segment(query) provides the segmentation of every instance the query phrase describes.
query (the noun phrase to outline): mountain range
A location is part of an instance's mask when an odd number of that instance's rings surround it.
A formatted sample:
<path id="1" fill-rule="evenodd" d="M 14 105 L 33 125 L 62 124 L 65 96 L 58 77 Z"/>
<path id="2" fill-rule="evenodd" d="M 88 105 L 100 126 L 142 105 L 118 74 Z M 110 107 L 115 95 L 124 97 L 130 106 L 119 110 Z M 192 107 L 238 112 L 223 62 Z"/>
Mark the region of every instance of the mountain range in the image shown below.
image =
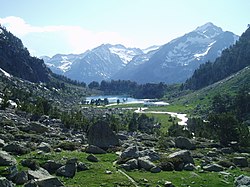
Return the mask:
<path id="1" fill-rule="evenodd" d="M 52 57 L 52 58 L 44 56 L 42 57 L 48 67 L 54 72 L 75 80 L 88 83 L 92 81 L 111 80 L 118 80 L 118 79 L 135 81 L 139 83 L 154 82 L 176 83 L 185 82 L 200 65 L 208 61 L 214 61 L 219 55 L 220 57 L 222 51 L 235 43 L 239 37 L 231 32 L 225 31 L 211 23 L 207 23 L 192 31 L 161 46 L 153 46 L 146 49 L 132 48 L 127 48 L 120 44 L 115 45 L 107 44 L 102 45 L 78 55 L 74 54 L 58 54 Z"/>

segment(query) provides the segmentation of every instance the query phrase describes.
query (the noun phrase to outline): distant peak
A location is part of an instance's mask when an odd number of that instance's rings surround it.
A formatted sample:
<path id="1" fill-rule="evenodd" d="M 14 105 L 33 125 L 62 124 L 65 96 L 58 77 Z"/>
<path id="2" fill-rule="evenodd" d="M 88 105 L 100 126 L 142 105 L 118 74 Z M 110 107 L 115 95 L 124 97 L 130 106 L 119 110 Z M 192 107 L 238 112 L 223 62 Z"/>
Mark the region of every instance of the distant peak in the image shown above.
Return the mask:
<path id="1" fill-rule="evenodd" d="M 197 31 L 201 32 L 208 31 L 206 30 L 213 28 L 211 29 L 217 30 L 221 32 L 222 32 L 222 29 L 219 27 L 210 22 L 207 23 L 201 26 L 197 27 L 195 31 Z"/>

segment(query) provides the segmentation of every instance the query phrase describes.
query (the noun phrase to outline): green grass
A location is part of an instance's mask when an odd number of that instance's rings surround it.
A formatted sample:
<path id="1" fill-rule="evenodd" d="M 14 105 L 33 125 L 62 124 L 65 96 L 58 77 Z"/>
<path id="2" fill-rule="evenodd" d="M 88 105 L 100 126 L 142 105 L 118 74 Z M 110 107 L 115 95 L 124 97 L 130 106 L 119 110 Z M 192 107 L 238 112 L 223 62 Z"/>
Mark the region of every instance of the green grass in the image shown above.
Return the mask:
<path id="1" fill-rule="evenodd" d="M 80 186 L 91 186 L 95 187 L 104 186 L 108 186 L 118 184 L 128 186 L 130 186 L 130 181 L 126 177 L 119 173 L 113 165 L 113 162 L 117 159 L 117 155 L 111 153 L 99 155 L 95 155 L 99 160 L 99 162 L 94 163 L 87 161 L 86 156 L 87 158 L 88 154 L 84 152 L 72 151 L 64 151 L 60 153 L 54 153 L 42 155 L 36 155 L 36 153 L 33 153 L 19 157 L 18 160 L 19 164 L 22 159 L 28 158 L 32 158 L 36 160 L 40 163 L 44 162 L 48 160 L 53 160 L 65 162 L 68 158 L 76 158 L 80 161 L 88 165 L 90 170 L 85 171 L 77 172 L 74 178 L 59 177 L 64 183 L 67 187 Z M 19 170 L 26 170 L 28 169 L 20 166 Z M 105 171 L 108 170 L 112 172 L 112 174 L 106 174 Z"/>
<path id="2" fill-rule="evenodd" d="M 150 186 L 154 186 L 158 185 L 163 186 L 164 182 L 167 181 L 171 181 L 173 185 L 177 187 L 186 186 L 199 187 L 203 186 L 204 187 L 231 187 L 233 186 L 234 176 L 232 175 L 228 176 L 230 177 L 225 177 L 219 173 L 215 172 L 210 172 L 200 173 L 197 171 L 192 172 L 188 171 L 182 171 L 162 172 L 154 174 L 153 174 L 149 172 L 137 171 L 133 172 L 128 173 L 133 179 L 139 183 L 140 183 L 140 186 L 146 186 L 146 184 L 149 184 Z M 143 180 L 141 179 L 145 179 L 149 182 L 142 182 Z"/>
<path id="3" fill-rule="evenodd" d="M 86 187 L 90 186 L 93 187 L 97 187 L 104 186 L 108 187 L 117 186 L 127 186 L 125 187 L 133 186 L 131 182 L 123 175 L 119 172 L 117 170 L 113 163 L 117 158 L 117 154 L 111 153 L 100 155 L 95 155 L 100 161 L 96 163 L 92 163 L 86 160 L 88 154 L 83 152 L 73 151 L 64 151 L 60 153 L 53 153 L 42 155 L 37 155 L 36 152 L 22 156 L 16 157 L 19 164 L 19 170 L 25 170 L 29 169 L 21 166 L 20 161 L 27 158 L 32 158 L 36 160 L 40 163 L 49 160 L 64 161 L 64 163 L 67 159 L 76 157 L 79 161 L 83 162 L 88 165 L 90 169 L 85 171 L 77 172 L 74 178 L 69 178 L 59 177 L 64 183 L 68 187 L 79 187 L 77 186 Z M 155 185 L 163 186 L 165 181 L 170 181 L 177 187 L 187 186 L 198 187 L 229 187 L 233 186 L 233 182 L 235 177 L 243 174 L 250 176 L 249 171 L 242 171 L 239 169 L 225 171 L 231 174 L 226 177 L 226 176 L 217 172 L 205 172 L 201 173 L 199 170 L 195 171 L 180 171 L 162 172 L 154 174 L 149 172 L 144 171 L 136 170 L 129 172 L 125 172 L 137 182 L 139 186 L 157 186 Z M 106 174 L 105 171 L 108 170 L 112 172 L 112 174 Z M 0 170 L 2 170 L 6 167 L 0 167 Z"/>
<path id="4" fill-rule="evenodd" d="M 170 115 L 168 114 L 157 114 L 147 113 L 145 114 L 149 117 L 154 117 L 157 121 L 157 122 L 161 123 L 161 125 L 160 132 L 164 134 L 166 134 L 168 130 L 168 129 L 173 123 L 171 120 Z M 179 121 L 176 117 L 175 121 L 172 117 L 172 120 L 174 120 L 175 123 Z"/>
<path id="5" fill-rule="evenodd" d="M 148 109 L 144 111 L 156 111 L 169 112 L 184 113 L 189 113 L 190 110 L 193 110 L 193 106 L 191 105 L 175 104 L 171 105 L 173 104 L 171 104 L 167 106 L 152 106 L 148 107 Z"/>

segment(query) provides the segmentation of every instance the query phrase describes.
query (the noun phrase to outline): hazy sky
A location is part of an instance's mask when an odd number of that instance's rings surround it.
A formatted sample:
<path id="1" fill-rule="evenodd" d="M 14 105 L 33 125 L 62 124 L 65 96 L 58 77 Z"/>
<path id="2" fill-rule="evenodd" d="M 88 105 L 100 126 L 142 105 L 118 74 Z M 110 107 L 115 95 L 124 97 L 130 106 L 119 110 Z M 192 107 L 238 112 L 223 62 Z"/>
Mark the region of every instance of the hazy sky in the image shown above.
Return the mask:
<path id="1" fill-rule="evenodd" d="M 0 23 L 13 33 L 20 38 L 33 55 L 38 56 L 45 55 L 52 56 L 58 53 L 68 54 L 71 53 L 80 53 L 98 46 L 103 43 L 109 43 L 114 44 L 121 43 L 128 47 L 135 47 L 146 48 L 152 45 L 157 45 L 164 44 L 175 38 L 187 33 L 208 22 L 211 22 L 225 30 L 231 31 L 240 36 L 247 28 L 247 26 L 250 22 L 250 0 L 0 0 Z"/>

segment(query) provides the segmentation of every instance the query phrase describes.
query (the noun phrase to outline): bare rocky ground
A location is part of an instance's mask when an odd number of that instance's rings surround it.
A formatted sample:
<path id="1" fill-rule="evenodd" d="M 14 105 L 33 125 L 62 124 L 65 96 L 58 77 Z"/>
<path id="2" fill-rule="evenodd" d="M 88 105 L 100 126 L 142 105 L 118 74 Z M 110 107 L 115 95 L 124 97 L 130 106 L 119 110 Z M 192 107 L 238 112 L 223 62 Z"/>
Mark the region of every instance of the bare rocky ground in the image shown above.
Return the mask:
<path id="1" fill-rule="evenodd" d="M 230 171 L 232 171 L 238 168 L 245 172 L 249 171 L 249 162 L 250 154 L 245 152 L 236 152 L 234 147 L 223 147 L 218 143 L 210 140 L 202 139 L 196 139 L 190 140 L 183 137 L 166 137 L 163 144 L 164 148 L 159 148 L 159 138 L 153 135 L 142 133 L 132 133 L 124 132 L 114 133 L 108 126 L 98 125 L 92 126 L 88 135 L 82 132 L 66 129 L 60 119 L 52 119 L 47 116 L 43 116 L 36 121 L 31 121 L 29 114 L 12 109 L 0 110 L 0 161 L 1 171 L 0 186 L 13 186 L 17 185 L 32 186 L 64 186 L 57 176 L 62 176 L 68 178 L 74 178 L 75 173 L 90 169 L 87 165 L 76 158 L 67 159 L 64 162 L 56 160 L 48 160 L 40 166 L 34 159 L 18 160 L 18 156 L 33 153 L 38 154 L 51 154 L 65 150 L 74 150 L 83 151 L 89 154 L 87 159 L 92 162 L 98 162 L 97 154 L 106 154 L 107 151 L 115 153 L 119 155 L 114 165 L 118 169 L 123 172 L 128 172 L 136 170 L 141 170 L 154 173 L 185 170 L 190 172 L 194 171 L 205 172 L 220 172 L 223 176 L 231 175 Z M 244 175 L 240 176 L 235 176 L 235 186 L 241 187 L 250 185 L 249 177 Z M 165 186 L 173 186 L 172 182 L 166 181 Z M 19 170 L 21 164 L 27 170 Z"/>

